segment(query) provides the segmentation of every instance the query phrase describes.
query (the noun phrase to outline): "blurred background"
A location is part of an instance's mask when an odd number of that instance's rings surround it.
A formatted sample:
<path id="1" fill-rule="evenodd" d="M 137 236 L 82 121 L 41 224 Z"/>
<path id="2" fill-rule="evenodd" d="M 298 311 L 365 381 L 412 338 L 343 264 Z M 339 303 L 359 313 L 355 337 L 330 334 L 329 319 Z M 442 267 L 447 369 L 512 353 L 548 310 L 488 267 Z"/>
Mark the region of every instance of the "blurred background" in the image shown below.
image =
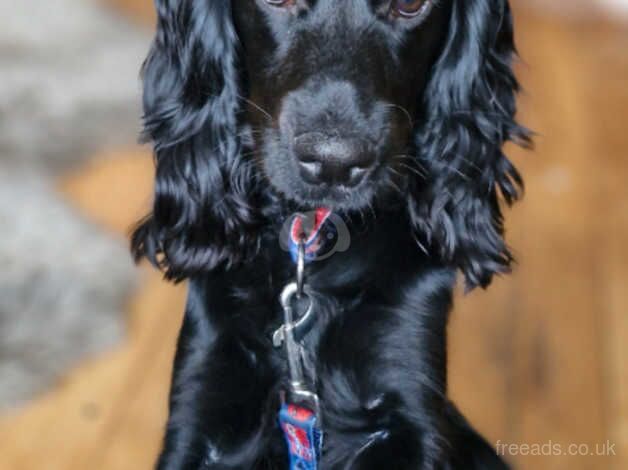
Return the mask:
<path id="1" fill-rule="evenodd" d="M 117 470 L 151 468 L 159 447 L 167 412 L 167 394 L 175 341 L 183 309 L 185 286 L 169 286 L 147 267 L 133 268 L 126 250 L 128 229 L 150 206 L 153 168 L 149 149 L 135 145 L 140 124 L 138 70 L 149 44 L 154 22 L 152 0 L 0 0 L 0 469 L 110 469 Z M 500 443 L 507 459 L 522 469 L 628 469 L 628 162 L 628 0 L 513 0 L 521 59 L 516 66 L 525 91 L 521 98 L 521 121 L 539 133 L 535 152 L 508 149 L 528 182 L 525 200 L 508 213 L 508 238 L 520 260 L 513 276 L 496 281 L 487 292 L 460 293 L 450 329 L 450 393 L 470 420 L 495 444 Z"/>

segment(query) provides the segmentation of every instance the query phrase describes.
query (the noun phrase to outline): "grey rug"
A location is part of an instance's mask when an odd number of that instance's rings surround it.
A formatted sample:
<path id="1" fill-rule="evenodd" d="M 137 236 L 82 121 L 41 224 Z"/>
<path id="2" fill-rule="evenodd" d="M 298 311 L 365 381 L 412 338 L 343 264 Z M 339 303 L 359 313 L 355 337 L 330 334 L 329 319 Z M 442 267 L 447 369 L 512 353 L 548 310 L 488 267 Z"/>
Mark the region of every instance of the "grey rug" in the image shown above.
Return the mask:
<path id="1" fill-rule="evenodd" d="M 0 411 L 23 403 L 53 385 L 70 367 L 120 341 L 123 334 L 123 308 L 134 283 L 135 272 L 129 257 L 125 240 L 104 232 L 82 218 L 55 193 L 52 180 L 61 171 L 78 164 L 98 149 L 135 142 L 139 126 L 139 90 L 138 71 L 151 36 L 92 0 L 0 0 Z"/>

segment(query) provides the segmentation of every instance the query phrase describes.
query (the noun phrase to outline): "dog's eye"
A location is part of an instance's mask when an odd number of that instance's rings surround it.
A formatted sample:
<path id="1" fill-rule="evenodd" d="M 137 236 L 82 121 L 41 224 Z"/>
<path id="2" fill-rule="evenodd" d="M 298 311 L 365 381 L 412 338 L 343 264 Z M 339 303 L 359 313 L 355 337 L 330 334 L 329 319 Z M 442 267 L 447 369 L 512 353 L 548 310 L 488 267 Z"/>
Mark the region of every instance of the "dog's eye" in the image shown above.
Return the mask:
<path id="1" fill-rule="evenodd" d="M 408 18 L 417 16 L 422 12 L 424 8 L 429 2 L 425 0 L 393 0 L 393 11 L 396 15 Z"/>
<path id="2" fill-rule="evenodd" d="M 276 7 L 285 7 L 293 5 L 295 2 L 295 0 L 264 0 L 270 5 Z"/>

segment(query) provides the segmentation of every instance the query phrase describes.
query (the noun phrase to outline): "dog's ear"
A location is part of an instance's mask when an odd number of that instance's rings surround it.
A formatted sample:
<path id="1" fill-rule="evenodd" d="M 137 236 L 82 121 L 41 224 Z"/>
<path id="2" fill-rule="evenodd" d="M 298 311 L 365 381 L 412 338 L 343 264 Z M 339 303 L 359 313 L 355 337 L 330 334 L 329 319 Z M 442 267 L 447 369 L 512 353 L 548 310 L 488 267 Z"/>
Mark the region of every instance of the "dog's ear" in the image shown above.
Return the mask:
<path id="1" fill-rule="evenodd" d="M 495 274 L 509 271 L 513 258 L 503 239 L 503 222 L 500 206 L 500 196 L 509 206 L 517 199 L 523 186 L 520 175 L 501 150 L 508 139 L 524 145 L 530 142 L 529 133 L 515 122 L 515 96 L 519 88 L 510 66 L 515 52 L 511 11 L 506 0 L 453 0 L 450 27 L 443 51 L 435 66 L 424 96 L 425 121 L 416 138 L 418 154 L 429 175 L 426 186 L 413 191 L 410 200 L 411 219 L 419 236 L 427 241 L 445 259 L 460 268 L 465 277 L 468 288 L 488 285 Z"/>
<path id="2" fill-rule="evenodd" d="M 257 221 L 251 204 L 252 166 L 243 163 L 238 132 L 239 84 L 237 56 L 238 40 L 232 19 L 231 0 L 156 0 L 158 19 L 156 36 L 143 67 L 144 138 L 154 144 L 156 175 L 153 212 L 139 223 L 132 236 L 132 249 L 136 259 L 146 256 L 171 279 L 180 280 L 194 273 L 238 262 L 250 254 L 257 244 L 254 227 Z"/>

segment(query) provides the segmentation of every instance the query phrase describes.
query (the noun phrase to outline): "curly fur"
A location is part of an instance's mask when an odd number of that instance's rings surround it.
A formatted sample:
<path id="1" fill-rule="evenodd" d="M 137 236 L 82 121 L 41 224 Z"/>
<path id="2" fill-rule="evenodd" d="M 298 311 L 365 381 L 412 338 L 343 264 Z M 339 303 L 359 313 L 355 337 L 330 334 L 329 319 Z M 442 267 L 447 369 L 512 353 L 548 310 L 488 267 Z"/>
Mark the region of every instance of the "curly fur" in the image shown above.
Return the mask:
<path id="1" fill-rule="evenodd" d="M 413 195 L 410 202 L 414 223 L 420 234 L 424 234 L 445 259 L 451 261 L 462 270 L 470 287 L 489 284 L 494 274 L 508 272 L 513 258 L 503 239 L 503 226 L 497 191 L 509 205 L 518 199 L 523 179 L 501 150 L 503 143 L 509 140 L 525 145 L 529 143 L 528 132 L 515 122 L 515 93 L 520 89 L 510 66 L 514 49 L 511 11 L 507 1 L 455 2 L 450 35 L 426 93 L 428 114 L 425 125 L 417 134 L 418 148 L 422 149 L 422 160 L 433 176 L 431 184 L 418 198 Z M 467 30 L 459 31 L 465 25 Z M 479 21 L 488 18 L 492 21 Z"/>
<path id="2" fill-rule="evenodd" d="M 514 52 L 512 16 L 507 0 L 440 0 L 424 23 L 394 27 L 373 21 L 371 12 L 390 0 L 335 2 L 297 0 L 294 17 L 265 10 L 264 0 L 157 0 L 158 31 L 143 69 L 145 138 L 154 144 L 156 165 L 155 207 L 133 233 L 132 248 L 137 259 L 146 256 L 172 280 L 190 279 L 190 294 L 176 358 L 169 424 L 159 468 L 286 468 L 286 454 L 274 423 L 278 391 L 285 376 L 284 358 L 270 346 L 269 336 L 282 317 L 276 298 L 294 270 L 277 241 L 280 223 L 295 210 L 328 204 L 347 219 L 353 238 L 349 251 L 308 267 L 307 280 L 317 293 L 318 323 L 306 342 L 323 410 L 327 436 L 322 468 L 503 468 L 503 464 L 446 399 L 445 332 L 456 270 L 463 272 L 468 288 L 488 286 L 494 275 L 509 271 L 513 258 L 503 238 L 501 201 L 511 205 L 520 195 L 522 178 L 501 150 L 506 141 L 529 145 L 529 133 L 515 122 L 517 82 L 510 67 Z M 353 192 L 308 186 L 297 177 L 286 135 L 300 124 L 328 132 L 318 110 L 329 102 L 335 106 L 319 112 L 335 122 L 335 133 L 356 135 L 378 155 L 378 169 Z M 287 17 L 304 23 L 302 29 L 286 29 Z M 395 152 L 412 159 L 397 163 Z"/>
<path id="3" fill-rule="evenodd" d="M 244 259 L 257 245 L 259 218 L 251 192 L 253 176 L 241 157 L 238 111 L 240 107 L 239 86 L 240 79 L 237 68 L 237 36 L 232 23 L 230 1 L 158 1 L 158 29 L 152 48 L 143 68 L 145 139 L 154 142 L 156 165 L 156 180 L 154 208 L 152 214 L 135 232 L 132 243 L 137 256 L 147 255 L 153 262 L 165 270 L 167 277 L 180 280 L 194 273 L 210 269 L 223 263 L 234 264 Z"/>

